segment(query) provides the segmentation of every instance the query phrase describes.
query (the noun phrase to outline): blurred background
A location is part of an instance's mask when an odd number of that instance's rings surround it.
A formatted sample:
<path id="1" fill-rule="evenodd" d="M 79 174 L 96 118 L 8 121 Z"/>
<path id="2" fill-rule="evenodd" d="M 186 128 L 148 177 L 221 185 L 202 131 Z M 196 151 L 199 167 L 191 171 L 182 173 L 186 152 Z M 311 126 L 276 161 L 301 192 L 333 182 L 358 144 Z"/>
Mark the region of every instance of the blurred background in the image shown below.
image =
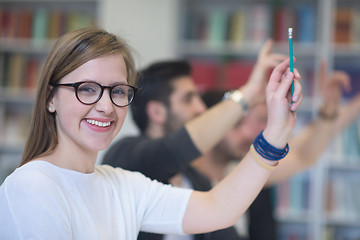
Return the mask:
<path id="1" fill-rule="evenodd" d="M 271 38 L 275 40 L 275 51 L 288 54 L 288 28 L 293 27 L 294 53 L 297 59 L 295 67 L 302 73 L 302 85 L 305 96 L 304 102 L 298 114 L 298 128 L 310 121 L 316 114 L 319 103 L 318 83 L 315 78 L 322 58 L 328 62 L 329 72 L 333 69 L 343 70 L 351 74 L 352 90 L 344 95 L 344 102 L 360 91 L 360 2 L 355 0 L 294 0 L 290 1 L 272 0 L 151 0 L 57 0 L 0 0 L 0 183 L 16 168 L 20 161 L 29 125 L 36 84 L 42 65 L 55 40 L 64 33 L 78 28 L 95 25 L 103 28 L 124 38 L 133 47 L 138 70 L 154 61 L 172 58 L 184 58 L 191 62 L 193 69 L 193 76 L 200 92 L 214 88 L 229 89 L 237 87 L 246 81 L 251 71 L 259 50 L 266 39 Z M 313 168 L 284 182 L 274 189 L 274 209 L 279 231 L 279 239 L 336 239 L 347 240 L 360 239 L 360 133 L 359 120 L 335 140 L 319 162 Z M 119 137 L 138 132 L 129 113 Z M 99 156 L 100 163 L 103 152 Z"/>

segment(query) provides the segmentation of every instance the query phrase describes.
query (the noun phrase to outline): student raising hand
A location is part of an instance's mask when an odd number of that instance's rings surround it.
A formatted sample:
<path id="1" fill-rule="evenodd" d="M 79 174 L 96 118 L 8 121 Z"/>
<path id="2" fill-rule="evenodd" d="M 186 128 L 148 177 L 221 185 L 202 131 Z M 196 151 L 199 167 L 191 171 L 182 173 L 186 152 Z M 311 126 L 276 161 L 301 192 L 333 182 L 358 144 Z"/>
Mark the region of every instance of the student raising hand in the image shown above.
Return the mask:
<path id="1" fill-rule="evenodd" d="M 294 76 L 289 69 L 289 59 L 286 59 L 275 68 L 270 78 L 266 92 L 267 109 L 269 114 L 268 121 L 263 136 L 261 132 L 258 137 L 254 142 L 255 151 L 249 152 L 232 172 L 211 190 L 208 192 L 202 192 L 194 191 L 191 196 L 185 215 L 183 222 L 184 233 L 194 233 L 211 231 L 233 225 L 246 210 L 250 205 L 264 185 L 272 170 L 277 164 L 279 160 L 285 156 L 288 150 L 287 143 L 291 133 L 295 126 L 296 115 L 295 112 L 301 104 L 302 98 L 301 87 L 299 83 L 300 75 L 295 75 L 295 88 L 292 105 L 288 96 L 290 87 Z M 265 144 L 268 148 L 263 152 Z M 249 94 L 244 91 L 244 95 Z"/>

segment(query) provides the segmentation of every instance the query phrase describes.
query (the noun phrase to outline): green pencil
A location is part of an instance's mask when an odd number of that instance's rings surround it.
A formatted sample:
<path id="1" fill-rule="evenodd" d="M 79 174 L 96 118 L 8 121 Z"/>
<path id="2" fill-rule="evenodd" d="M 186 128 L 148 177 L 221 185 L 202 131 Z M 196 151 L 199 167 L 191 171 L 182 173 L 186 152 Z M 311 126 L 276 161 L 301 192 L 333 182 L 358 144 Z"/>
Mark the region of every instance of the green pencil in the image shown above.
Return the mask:
<path id="1" fill-rule="evenodd" d="M 294 29 L 290 28 L 288 30 L 289 51 L 290 63 L 290 70 L 293 74 L 294 73 L 294 69 L 293 56 L 293 43 L 292 30 Z M 293 79 L 291 86 L 291 98 L 292 98 L 294 90 L 294 81 Z"/>

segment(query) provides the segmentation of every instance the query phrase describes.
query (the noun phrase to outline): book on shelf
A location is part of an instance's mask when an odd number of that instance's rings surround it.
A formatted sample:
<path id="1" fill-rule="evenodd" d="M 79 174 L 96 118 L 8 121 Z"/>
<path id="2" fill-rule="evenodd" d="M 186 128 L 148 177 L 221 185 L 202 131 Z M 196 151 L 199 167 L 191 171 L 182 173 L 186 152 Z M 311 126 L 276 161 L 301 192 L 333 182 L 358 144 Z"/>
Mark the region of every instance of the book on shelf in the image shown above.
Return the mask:
<path id="1" fill-rule="evenodd" d="M 246 36 L 247 36 L 246 42 L 250 42 L 251 44 L 255 44 L 259 45 L 263 43 L 269 36 L 269 30 L 268 32 L 270 20 L 270 13 L 268 7 L 264 4 L 254 4 L 254 5 L 250 7 L 247 9 L 249 12 L 247 16 L 248 17 L 247 24 Z"/>
<path id="2" fill-rule="evenodd" d="M 191 15 L 186 23 L 187 35 L 189 40 L 204 41 L 206 40 L 207 34 L 207 25 L 208 27 L 207 15 L 203 13 L 197 13 Z"/>
<path id="3" fill-rule="evenodd" d="M 48 19 L 49 15 L 48 11 L 44 8 L 39 8 L 35 10 L 34 15 L 34 19 L 32 27 L 32 41 L 34 45 L 40 46 L 42 45 L 44 40 L 47 39 L 48 33 Z"/>
<path id="4" fill-rule="evenodd" d="M 335 17 L 334 21 L 335 26 L 334 31 L 334 39 L 335 43 L 350 43 L 351 39 L 351 34 L 352 16 L 352 12 L 350 8 L 338 8 L 335 13 Z"/>
<path id="5" fill-rule="evenodd" d="M 208 43 L 210 47 L 217 47 L 223 45 L 227 39 L 226 40 L 228 27 L 228 14 L 225 12 L 221 10 L 216 10 L 210 13 L 209 12 L 208 20 L 207 39 L 207 43 Z"/>
<path id="6" fill-rule="evenodd" d="M 287 223 L 285 227 L 285 225 L 280 225 L 278 228 L 278 239 L 281 240 L 309 240 L 309 230 L 307 226 L 297 224 Z"/>
<path id="7" fill-rule="evenodd" d="M 9 26 L 10 11 L 6 11 L 4 8 L 0 7 L 0 9 L 1 15 L 0 13 L 1 18 L 0 23 L 1 23 L 0 28 L 0 37 L 2 38 L 6 38 L 8 36 Z"/>
<path id="8" fill-rule="evenodd" d="M 282 182 L 276 186 L 276 206 L 275 210 L 277 215 L 280 219 L 284 219 L 291 218 L 299 216 L 306 216 L 308 212 L 309 208 L 310 180 L 309 171 L 305 171 L 296 175 L 289 179 Z"/>
<path id="9" fill-rule="evenodd" d="M 3 36 L 3 30 L 4 32 L 3 25 L 3 21 L 4 15 L 3 17 L 4 11 L 3 9 L 0 5 L 0 38 L 4 37 Z"/>
<path id="10" fill-rule="evenodd" d="M 27 60 L 25 55 L 19 54 L 12 54 L 11 56 L 10 54 L 9 67 L 8 82 L 7 87 L 14 93 L 19 93 L 19 90 L 23 87 L 24 69 Z"/>
<path id="11" fill-rule="evenodd" d="M 26 9 L 21 12 L 19 18 L 20 16 L 19 26 L 16 27 L 19 29 L 19 34 L 15 37 L 23 39 L 28 39 L 31 37 L 32 31 L 31 33 L 33 18 L 33 11 L 28 9 Z"/>
<path id="12" fill-rule="evenodd" d="M 36 58 L 29 58 L 25 69 L 24 85 L 23 86 L 25 89 L 32 90 L 36 88 L 37 82 L 40 76 L 41 66 L 41 60 L 40 60 Z"/>
<path id="13" fill-rule="evenodd" d="M 274 19 L 273 26 L 273 39 L 277 42 L 287 42 L 288 40 L 288 28 L 294 26 L 294 22 L 293 17 L 294 19 L 294 14 L 291 10 L 284 7 L 277 7 L 275 10 L 273 18 Z M 294 36 L 295 38 L 296 40 L 296 36 Z"/>
<path id="14" fill-rule="evenodd" d="M 313 7 L 306 4 L 302 4 L 297 10 L 296 29 L 296 34 L 295 39 L 300 43 L 310 43 L 315 41 L 316 35 L 316 17 L 315 10 Z"/>
<path id="15" fill-rule="evenodd" d="M 20 16 L 20 12 L 16 9 L 12 9 L 8 17 L 8 21 L 9 27 L 7 33 L 7 38 L 12 39 L 16 38 L 19 34 Z"/>
<path id="16" fill-rule="evenodd" d="M 228 36 L 227 38 L 230 43 L 238 45 L 244 43 L 246 38 L 246 37 L 247 15 L 246 17 L 247 12 L 245 8 L 241 8 L 231 13 L 230 12 L 229 20 L 230 18 Z"/>
<path id="17" fill-rule="evenodd" d="M 331 152 L 332 157 L 328 158 L 331 165 L 332 164 L 343 166 L 360 166 L 360 120 L 357 120 L 347 128 L 340 133 L 338 135 L 332 143 Z"/>
<path id="18" fill-rule="evenodd" d="M 47 33 L 48 31 L 48 36 L 46 36 L 50 39 L 56 39 L 64 33 L 65 33 L 65 26 L 64 22 L 65 20 L 64 16 L 65 16 L 63 12 L 58 9 L 52 11 L 49 17 L 49 21 L 48 28 Z"/>
<path id="19" fill-rule="evenodd" d="M 350 38 L 352 43 L 360 44 L 360 9 L 356 9 L 356 8 L 351 10 L 352 19 L 351 26 L 351 34 Z"/>
<path id="20" fill-rule="evenodd" d="M 4 73 L 4 69 L 5 71 L 4 66 L 5 56 L 4 54 L 0 54 L 0 89 L 2 88 L 5 83 L 3 83 Z"/>
<path id="21" fill-rule="evenodd" d="M 224 64 L 223 69 L 223 73 L 220 77 L 219 81 L 221 85 L 225 89 L 234 89 L 238 88 L 246 83 L 248 80 L 254 65 L 254 62 L 250 61 L 231 61 L 229 62 Z"/>
<path id="22" fill-rule="evenodd" d="M 201 92 L 202 92 L 215 88 L 217 85 L 217 77 L 218 73 L 217 66 L 216 62 L 208 61 L 194 60 L 190 60 L 190 61 L 192 68 L 192 77 L 194 80 L 195 84 L 199 90 Z"/>
<path id="23" fill-rule="evenodd" d="M 2 58 L 2 70 L 3 70 L 0 74 L 2 75 L 1 80 L 2 80 L 1 85 L 1 87 L 6 88 L 8 84 L 9 74 L 9 66 L 10 68 L 9 61 L 9 56 L 4 54 L 1 54 Z"/>
<path id="24" fill-rule="evenodd" d="M 327 198 L 326 207 L 327 215 L 328 219 L 337 222 L 343 222 L 341 221 L 350 222 L 360 222 L 360 181 L 359 176 L 355 173 L 334 172 L 329 178 L 327 189 Z"/>

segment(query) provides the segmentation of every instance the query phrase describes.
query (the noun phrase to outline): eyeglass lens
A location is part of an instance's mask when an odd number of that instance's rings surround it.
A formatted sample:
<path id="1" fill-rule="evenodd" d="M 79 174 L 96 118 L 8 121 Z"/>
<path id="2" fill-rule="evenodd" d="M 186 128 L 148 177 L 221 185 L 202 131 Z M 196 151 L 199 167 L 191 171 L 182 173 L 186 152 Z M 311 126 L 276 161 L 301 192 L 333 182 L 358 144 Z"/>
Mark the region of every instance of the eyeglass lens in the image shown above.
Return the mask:
<path id="1" fill-rule="evenodd" d="M 85 82 L 81 84 L 80 84 L 77 89 L 77 96 L 79 100 L 85 104 L 92 104 L 98 101 L 101 97 L 102 92 L 102 88 L 99 84 L 91 82 Z M 118 106 L 127 106 L 133 99 L 134 95 L 134 91 L 130 86 L 126 85 L 117 85 L 111 88 L 111 90 L 110 97 L 114 104 Z"/>

